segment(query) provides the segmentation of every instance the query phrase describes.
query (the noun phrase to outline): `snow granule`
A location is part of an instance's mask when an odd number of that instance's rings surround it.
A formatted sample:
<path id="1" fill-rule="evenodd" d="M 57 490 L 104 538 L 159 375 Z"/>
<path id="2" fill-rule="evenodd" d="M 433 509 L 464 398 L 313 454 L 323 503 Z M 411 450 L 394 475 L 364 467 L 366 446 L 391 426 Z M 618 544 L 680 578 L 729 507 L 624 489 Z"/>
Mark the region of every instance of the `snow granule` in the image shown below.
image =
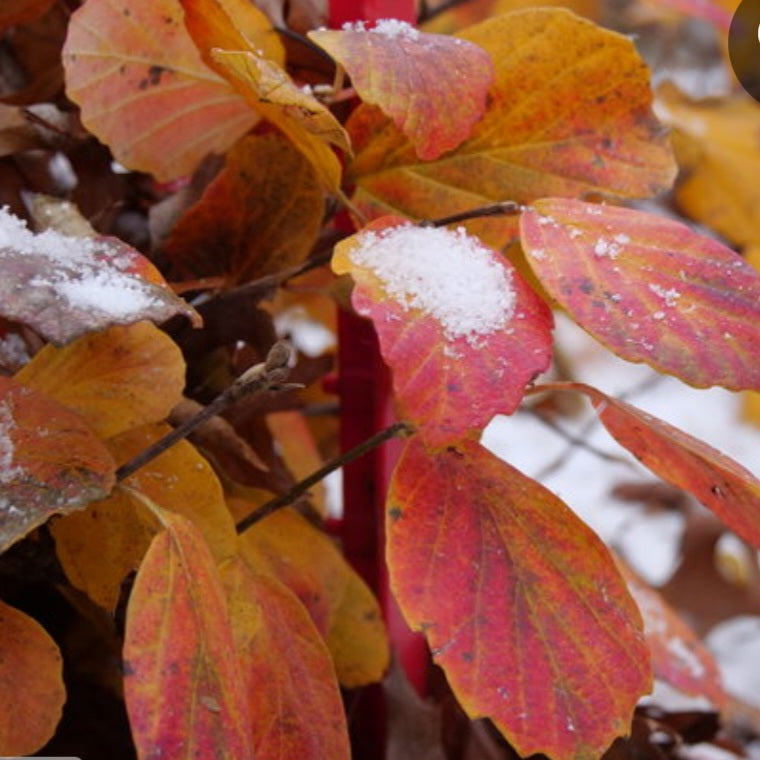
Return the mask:
<path id="1" fill-rule="evenodd" d="M 23 474 L 23 468 L 13 465 L 14 455 L 14 445 L 10 435 L 15 426 L 12 408 L 7 401 L 0 403 L 0 484 L 8 484 L 19 477 Z"/>
<path id="2" fill-rule="evenodd" d="M 674 288 L 666 289 L 656 284 L 649 284 L 648 289 L 664 300 L 667 306 L 672 307 L 676 305 L 676 301 L 680 297 L 681 293 Z"/>
<path id="3" fill-rule="evenodd" d="M 40 273 L 29 280 L 29 286 L 50 288 L 72 308 L 85 310 L 95 314 L 116 318 L 128 317 L 156 306 L 156 300 L 151 291 L 153 286 L 139 276 L 128 271 L 134 264 L 137 257 L 126 252 L 114 251 L 108 241 L 99 241 L 93 238 L 67 236 L 50 229 L 36 235 L 26 228 L 26 224 L 3 207 L 0 211 L 0 260 L 7 256 L 35 256 L 45 260 Z"/>
<path id="4" fill-rule="evenodd" d="M 434 228 L 404 225 L 378 233 L 368 232 L 359 236 L 360 243 L 349 255 L 355 265 L 370 268 L 390 297 L 398 301 L 405 310 L 416 308 L 432 316 L 441 324 L 445 337 L 451 341 L 465 336 L 471 346 L 479 345 L 478 337 L 505 328 L 513 317 L 516 297 L 512 287 L 511 272 L 495 258 L 495 254 L 460 228 L 455 231 Z"/>
<path id="5" fill-rule="evenodd" d="M 620 247 L 618 243 L 602 238 L 598 238 L 594 246 L 594 254 L 598 257 L 608 257 L 612 259 L 616 259 L 620 252 Z"/>
<path id="6" fill-rule="evenodd" d="M 418 40 L 420 36 L 420 32 L 407 22 L 391 18 L 377 20 L 373 26 L 368 27 L 365 21 L 346 22 L 342 26 L 343 31 L 360 32 L 368 31 L 371 33 L 379 35 L 389 39 L 395 39 Z"/>

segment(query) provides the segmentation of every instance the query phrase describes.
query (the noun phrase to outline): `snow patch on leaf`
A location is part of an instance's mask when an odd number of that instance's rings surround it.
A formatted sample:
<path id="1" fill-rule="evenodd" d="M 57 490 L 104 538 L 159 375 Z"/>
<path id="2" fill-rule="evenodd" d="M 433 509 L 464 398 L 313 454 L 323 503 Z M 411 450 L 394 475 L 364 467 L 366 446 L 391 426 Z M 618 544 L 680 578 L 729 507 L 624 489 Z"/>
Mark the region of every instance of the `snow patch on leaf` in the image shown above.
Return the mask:
<path id="1" fill-rule="evenodd" d="M 411 40 L 419 40 L 420 32 L 410 24 L 404 21 L 392 18 L 379 19 L 370 26 L 364 21 L 345 22 L 342 26 L 342 31 L 361 32 L 367 31 L 371 33 L 380 35 L 389 39 L 397 39 L 401 38 Z"/>
<path id="2" fill-rule="evenodd" d="M 14 457 L 14 445 L 10 435 L 15 426 L 15 422 L 12 409 L 8 401 L 3 401 L 0 405 L 0 483 L 7 484 L 14 480 L 19 478 L 23 473 L 23 469 L 13 465 Z"/>
<path id="3" fill-rule="evenodd" d="M 476 345 L 480 337 L 506 328 L 513 317 L 516 297 L 512 285 L 511 272 L 494 262 L 492 252 L 467 235 L 464 229 L 451 230 L 403 225 L 378 232 L 368 231 L 361 235 L 360 244 L 349 254 L 353 264 L 371 269 L 381 282 L 385 291 L 407 311 L 416 308 L 433 317 L 441 324 L 445 337 L 451 341 L 464 336 L 471 345 Z"/>

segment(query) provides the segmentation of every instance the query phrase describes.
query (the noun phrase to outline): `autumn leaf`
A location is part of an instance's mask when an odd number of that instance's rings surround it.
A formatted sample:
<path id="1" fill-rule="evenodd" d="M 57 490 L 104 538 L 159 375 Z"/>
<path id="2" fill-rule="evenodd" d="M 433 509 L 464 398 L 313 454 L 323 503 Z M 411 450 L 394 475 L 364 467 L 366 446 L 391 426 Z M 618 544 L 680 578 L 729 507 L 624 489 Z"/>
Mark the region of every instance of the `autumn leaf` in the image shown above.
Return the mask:
<path id="1" fill-rule="evenodd" d="M 350 141 L 344 129 L 328 109 L 309 93 L 298 87 L 279 66 L 254 52 L 212 49 L 211 55 L 217 66 L 217 70 L 223 73 L 256 111 L 281 130 L 314 167 L 321 181 L 327 189 L 337 191 L 340 187 L 342 171 L 340 164 L 329 145 L 334 145 L 349 154 L 351 150 Z"/>
<path id="2" fill-rule="evenodd" d="M 544 288 L 581 326 L 618 355 L 630 361 L 646 363 L 661 372 L 673 374 L 695 387 L 719 385 L 732 389 L 760 388 L 760 366 L 756 360 L 760 346 L 760 275 L 738 255 L 714 239 L 699 234 L 677 221 L 630 209 L 586 203 L 569 199 L 542 199 L 521 215 L 521 237 L 528 261 Z"/>
<path id="3" fill-rule="evenodd" d="M 269 18 L 257 7 L 246 0 L 179 0 L 182 7 L 184 24 L 205 62 L 212 70 L 216 64 L 208 52 L 213 48 L 232 50 L 250 50 L 280 65 L 285 64 L 285 50 Z"/>
<path id="4" fill-rule="evenodd" d="M 184 314 L 198 327 L 201 321 L 196 311 L 171 291 L 153 265 L 134 249 L 115 238 L 66 236 L 52 230 L 36 235 L 27 229 L 25 223 L 5 209 L 0 209 L 0 316 L 32 326 L 40 335 L 56 344 L 62 345 L 84 334 L 119 324 L 131 324 L 147 319 L 160 323 L 178 314 Z"/>
<path id="5" fill-rule="evenodd" d="M 628 732 L 635 702 L 651 687 L 649 657 L 636 607 L 605 545 L 557 497 L 488 452 L 475 441 L 465 440 L 438 451 L 430 451 L 417 435 L 406 443 L 391 481 L 387 512 L 387 556 L 392 588 L 410 626 L 425 633 L 434 658 L 444 670 L 455 695 L 471 717 L 489 716 L 521 756 L 541 752 L 560 760 L 600 756 L 615 737 Z"/>
<path id="6" fill-rule="evenodd" d="M 475 44 L 453 37 L 423 33 L 396 19 L 385 19 L 368 28 L 360 22 L 342 30 L 318 30 L 309 32 L 308 37 L 325 50 L 346 70 L 357 93 L 363 102 L 378 105 L 410 141 L 420 159 L 431 160 L 456 147 L 471 134 L 473 126 L 485 112 L 487 91 L 493 80 L 493 66 L 487 53 Z"/>
<path id="7" fill-rule="evenodd" d="M 673 128 L 673 141 L 683 173 L 676 187 L 676 202 L 688 216 L 709 226 L 734 243 L 741 245 L 760 243 L 757 221 L 760 210 L 760 190 L 756 178 L 760 172 L 760 151 L 756 137 L 760 129 L 760 105 L 749 97 L 739 97 L 694 102 L 671 86 L 662 86 L 657 91 L 656 112 L 661 120 Z"/>
<path id="8" fill-rule="evenodd" d="M 189 279 L 226 274 L 226 283 L 231 286 L 282 270 L 305 259 L 317 238 L 324 211 L 324 199 L 312 167 L 290 143 L 275 135 L 245 137 L 227 155 L 225 167 L 205 191 L 201 199 L 184 214 L 173 228 L 163 250 L 178 277 Z"/>
<path id="9" fill-rule="evenodd" d="M 81 416 L 101 438 L 109 438 L 132 428 L 164 419 L 175 404 L 180 401 L 184 384 L 184 363 L 179 349 L 167 335 L 150 323 L 142 322 L 125 327 L 113 327 L 101 333 L 84 336 L 62 348 L 47 346 L 16 374 L 17 380 L 52 397 Z"/>
<path id="10" fill-rule="evenodd" d="M 371 591 L 346 561 L 329 538 L 315 528 L 292 509 L 281 509 L 255 524 L 241 535 L 240 552 L 254 573 L 270 575 L 285 584 L 301 600 L 326 643 L 333 659 L 339 681 L 344 687 L 354 688 L 381 680 L 389 661 L 388 642 L 378 603 Z M 238 512 L 250 511 L 242 501 L 232 500 Z"/>
<path id="11" fill-rule="evenodd" d="M 63 53 L 67 95 L 81 107 L 82 119 L 89 130 L 110 146 L 117 160 L 129 168 L 152 173 L 160 180 L 167 180 L 191 173 L 208 153 L 222 153 L 257 121 L 257 116 L 233 88 L 204 64 L 184 26 L 180 0 L 159 0 L 126 4 L 110 0 L 90 0 L 72 14 Z"/>
<path id="12" fill-rule="evenodd" d="M 115 483 L 115 463 L 104 445 L 82 419 L 56 401 L 11 379 L 0 376 L 0 552 L 54 515 L 83 508 L 88 502 L 104 497 Z"/>
<path id="13" fill-rule="evenodd" d="M 378 334 L 382 353 L 393 372 L 393 384 L 403 415 L 417 424 L 430 444 L 443 445 L 484 427 L 496 413 L 512 413 L 523 398 L 525 386 L 550 363 L 552 317 L 544 302 L 534 293 L 508 261 L 461 231 L 418 227 L 394 216 L 377 220 L 335 247 L 332 266 L 337 273 L 350 273 L 356 283 L 351 302 L 359 313 L 372 319 Z"/>
<path id="14" fill-rule="evenodd" d="M 222 579 L 226 589 L 231 621 L 241 670 L 246 678 L 255 760 L 280 760 L 285 757 L 303 760 L 348 760 L 350 753 L 345 713 L 330 654 L 303 604 L 286 586 L 271 577 L 255 574 L 239 557 L 221 565 Z"/>
<path id="15" fill-rule="evenodd" d="M 235 760 L 247 760 L 253 757 L 245 684 L 237 656 L 222 582 L 213 558 L 200 533 L 187 518 L 171 513 L 160 513 L 165 528 L 153 541 L 137 573 L 127 609 L 124 649 L 125 700 L 133 737 L 140 760 L 163 757 L 181 760 L 202 757 Z"/>
<path id="16" fill-rule="evenodd" d="M 207 461 L 186 441 L 180 441 L 123 481 L 126 488 L 117 487 L 108 498 L 90 504 L 87 509 L 56 521 L 51 527 L 59 560 L 70 582 L 107 610 L 113 611 L 120 597 L 123 582 L 129 573 L 137 569 L 152 540 L 161 527 L 156 517 L 145 507 L 144 500 L 135 496 L 136 491 L 163 509 L 189 518 L 202 534 L 216 560 L 221 561 L 237 552 L 237 540 L 233 522 L 224 500 L 221 486 Z M 119 467 L 162 437 L 171 428 L 163 423 L 130 430 L 107 441 Z"/>
<path id="17" fill-rule="evenodd" d="M 721 707 L 725 705 L 727 697 L 722 687 L 719 669 L 711 653 L 694 632 L 660 594 L 645 583 L 622 561 L 618 559 L 618 569 L 626 580 L 630 591 L 638 606 L 643 618 L 646 638 L 651 652 L 655 677 L 675 687 L 685 694 L 706 697 L 716 706 Z"/>
<path id="18" fill-rule="evenodd" d="M 357 183 L 354 201 L 370 217 L 396 213 L 418 219 L 435 219 L 496 201 L 512 200 L 523 204 L 550 195 L 576 197 L 592 192 L 628 197 L 645 197 L 669 187 L 676 170 L 664 131 L 651 113 L 652 98 L 647 69 L 629 39 L 599 27 L 563 9 L 547 8 L 521 11 L 492 18 L 461 33 L 461 38 L 484 48 L 494 63 L 496 79 L 490 90 L 488 108 L 468 139 L 454 151 L 432 163 L 420 162 L 400 131 L 373 106 L 359 106 L 347 124 L 356 155 L 349 177 Z M 466 227 L 489 245 L 499 249 L 516 234 L 513 218 L 472 221 Z"/>
<path id="19" fill-rule="evenodd" d="M 4 755 L 29 755 L 41 749 L 52 737 L 61 717 L 66 695 L 62 674 L 62 659 L 58 646 L 38 622 L 22 612 L 0 601 L 0 692 L 3 696 L 0 700 L 0 752 Z"/>
<path id="20" fill-rule="evenodd" d="M 592 387 L 581 383 L 567 383 L 548 386 L 581 392 L 590 398 L 597 410 L 600 420 L 620 445 L 632 452 L 641 463 L 667 482 L 691 494 L 716 514 L 725 525 L 750 544 L 760 548 L 760 524 L 757 517 L 760 506 L 760 481 L 741 465 L 710 446 L 661 420 L 622 401 L 611 397 Z"/>

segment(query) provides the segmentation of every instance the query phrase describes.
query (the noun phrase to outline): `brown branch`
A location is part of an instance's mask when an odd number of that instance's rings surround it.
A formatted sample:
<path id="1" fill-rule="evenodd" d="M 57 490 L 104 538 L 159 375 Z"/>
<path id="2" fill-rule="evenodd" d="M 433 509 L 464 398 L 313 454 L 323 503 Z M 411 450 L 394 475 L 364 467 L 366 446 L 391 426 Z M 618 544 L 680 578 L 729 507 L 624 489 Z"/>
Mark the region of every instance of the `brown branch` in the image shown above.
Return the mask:
<path id="1" fill-rule="evenodd" d="M 403 437 L 411 434 L 414 430 L 407 422 L 397 422 L 364 441 L 348 451 L 332 459 L 323 466 L 282 494 L 270 500 L 245 517 L 237 523 L 236 528 L 239 535 L 262 519 L 279 509 L 293 503 L 310 488 L 335 470 L 370 452 L 386 441 L 394 437 Z"/>
<path id="2" fill-rule="evenodd" d="M 205 422 L 213 416 L 219 414 L 234 404 L 244 396 L 272 391 L 282 391 L 303 387 L 299 384 L 284 383 L 290 371 L 288 365 L 291 353 L 290 347 L 285 342 L 277 342 L 271 348 L 264 362 L 253 366 L 236 379 L 234 383 L 213 400 L 210 404 L 175 428 L 119 468 L 116 473 L 117 482 L 121 481 L 154 459 Z"/>
<path id="3" fill-rule="evenodd" d="M 525 207 L 513 201 L 505 201 L 479 207 L 448 216 L 432 220 L 423 220 L 419 226 L 440 227 L 473 219 L 497 216 L 512 216 L 521 213 Z"/>

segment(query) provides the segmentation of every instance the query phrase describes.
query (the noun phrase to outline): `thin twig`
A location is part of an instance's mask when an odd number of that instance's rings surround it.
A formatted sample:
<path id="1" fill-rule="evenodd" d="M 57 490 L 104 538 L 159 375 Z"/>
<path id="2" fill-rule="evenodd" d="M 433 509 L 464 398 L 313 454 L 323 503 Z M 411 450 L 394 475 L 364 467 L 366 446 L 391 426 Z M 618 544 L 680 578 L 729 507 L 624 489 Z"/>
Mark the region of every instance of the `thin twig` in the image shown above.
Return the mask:
<path id="1" fill-rule="evenodd" d="M 472 219 L 496 216 L 512 216 L 521 213 L 524 207 L 513 201 L 504 201 L 479 207 L 448 216 L 432 220 L 425 220 L 420 223 L 421 226 L 434 227 L 440 227 Z"/>
<path id="2" fill-rule="evenodd" d="M 355 447 L 331 460 L 283 494 L 272 499 L 261 506 L 238 522 L 236 528 L 238 535 L 262 519 L 279 509 L 293 503 L 313 486 L 335 470 L 370 452 L 386 441 L 394 437 L 402 437 L 410 434 L 414 431 L 409 424 L 403 421 L 395 423 L 362 442 Z"/>
<path id="3" fill-rule="evenodd" d="M 234 383 L 213 400 L 210 404 L 175 428 L 119 468 L 116 473 L 117 482 L 121 481 L 158 456 L 212 417 L 227 409 L 244 396 L 271 391 L 282 391 L 303 387 L 299 384 L 284 383 L 289 373 L 288 363 L 292 351 L 285 342 L 276 342 L 270 350 L 265 362 L 253 366 L 236 379 Z"/>

